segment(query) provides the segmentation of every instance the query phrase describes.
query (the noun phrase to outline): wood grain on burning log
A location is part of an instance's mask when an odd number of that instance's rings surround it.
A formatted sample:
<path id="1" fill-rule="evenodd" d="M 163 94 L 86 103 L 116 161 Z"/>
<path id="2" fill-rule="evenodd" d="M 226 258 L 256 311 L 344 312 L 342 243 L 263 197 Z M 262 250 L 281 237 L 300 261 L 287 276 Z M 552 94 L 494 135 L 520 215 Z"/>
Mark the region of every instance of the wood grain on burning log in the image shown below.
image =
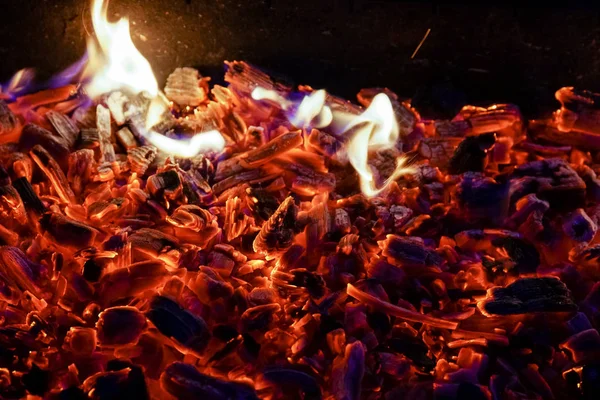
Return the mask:
<path id="1" fill-rule="evenodd" d="M 270 255 L 287 248 L 291 246 L 296 227 L 297 208 L 291 195 L 283 201 L 275 212 L 263 226 L 253 242 L 254 251 Z"/>
<path id="2" fill-rule="evenodd" d="M 138 174 L 138 176 L 143 176 L 155 158 L 157 154 L 157 150 L 154 146 L 146 145 L 147 146 L 135 147 L 129 148 L 127 152 L 127 161 L 129 166 L 132 171 Z"/>
<path id="3" fill-rule="evenodd" d="M 0 99 L 0 140 L 3 142 L 11 141 L 13 139 L 11 135 L 17 127 L 18 121 L 16 117 L 4 101 Z"/>
<path id="4" fill-rule="evenodd" d="M 240 162 L 243 167 L 247 169 L 253 168 L 262 165 L 288 151 L 300 145 L 303 141 L 301 131 L 295 131 L 293 132 L 289 132 L 277 137 L 264 145 L 241 156 Z"/>
<path id="5" fill-rule="evenodd" d="M 40 225 L 44 233 L 48 235 L 55 244 L 60 246 L 72 249 L 79 249 L 89 247 L 93 245 L 99 232 L 94 228 L 86 224 L 74 220 L 56 212 L 46 212 L 40 220 Z"/>
<path id="6" fill-rule="evenodd" d="M 18 143 L 23 150 L 29 151 L 37 145 L 41 146 L 56 160 L 62 169 L 67 170 L 68 164 L 68 159 L 70 154 L 69 143 L 64 138 L 34 124 L 26 124 L 23 129 Z"/>
<path id="7" fill-rule="evenodd" d="M 80 130 L 68 117 L 61 113 L 51 110 L 45 115 L 59 136 L 62 138 L 69 149 L 73 149 L 78 137 Z"/>
<path id="8" fill-rule="evenodd" d="M 186 68 L 177 68 L 168 77 L 164 91 L 168 99 L 176 103 L 181 107 L 192 106 L 197 106 L 202 102 L 206 101 L 207 97 L 207 93 L 201 85 L 201 77 L 198 71 L 192 68 L 184 67 Z"/>
<path id="9" fill-rule="evenodd" d="M 227 62 L 226 60 L 225 64 L 227 69 L 225 76 L 225 81 L 227 82 L 237 90 L 249 94 L 257 87 L 261 87 L 266 89 L 275 91 L 281 94 L 285 94 L 290 91 L 289 87 L 282 83 L 277 81 L 272 77 L 266 74 L 259 69 L 243 61 L 237 61 Z"/>
<path id="10" fill-rule="evenodd" d="M 100 161 L 105 162 L 111 162 L 115 160 L 115 155 L 114 148 L 111 142 L 112 131 L 111 124 L 111 118 L 110 111 L 102 105 L 97 106 L 96 122 L 100 143 Z"/>

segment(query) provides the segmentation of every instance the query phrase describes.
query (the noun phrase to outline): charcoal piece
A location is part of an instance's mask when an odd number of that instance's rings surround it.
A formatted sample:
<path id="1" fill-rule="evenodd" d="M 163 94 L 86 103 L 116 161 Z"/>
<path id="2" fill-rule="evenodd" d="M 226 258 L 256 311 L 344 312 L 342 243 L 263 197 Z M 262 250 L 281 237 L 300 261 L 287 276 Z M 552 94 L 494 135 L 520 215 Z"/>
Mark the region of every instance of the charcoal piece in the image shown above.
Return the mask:
<path id="1" fill-rule="evenodd" d="M 47 212 L 40 218 L 40 225 L 45 233 L 52 237 L 56 244 L 66 247 L 78 249 L 89 247 L 94 243 L 98 231 L 94 228 L 90 226 L 74 220 L 70 218 L 54 212 Z"/>
<path id="2" fill-rule="evenodd" d="M 468 221 L 473 222 L 479 221 L 483 223 L 486 222 L 496 224 L 502 222 L 507 215 L 509 204 L 509 183 L 499 181 L 485 177 L 479 173 L 467 172 L 464 175 L 456 190 L 456 197 L 461 210 L 466 216 Z"/>
<path id="3" fill-rule="evenodd" d="M 290 85 L 283 79 L 277 77 L 273 74 L 268 75 L 253 65 L 242 61 L 225 61 L 226 73 L 224 78 L 235 90 L 249 95 L 257 87 L 261 87 L 269 90 L 273 90 L 284 96 L 290 91 Z"/>
<path id="4" fill-rule="evenodd" d="M 150 165 L 155 158 L 157 154 L 157 150 L 154 146 L 146 145 L 147 146 L 136 147 L 130 148 L 127 153 L 127 160 L 130 167 L 131 171 L 137 173 L 139 177 L 143 176 Z"/>
<path id="5" fill-rule="evenodd" d="M 86 129 L 82 129 L 80 137 L 79 146 L 82 149 L 89 149 L 93 150 L 99 156 L 100 152 L 100 148 L 101 138 L 98 129 L 94 128 L 88 128 Z"/>
<path id="6" fill-rule="evenodd" d="M 133 343 L 138 340 L 141 335 L 147 328 L 147 324 L 145 316 L 135 307 L 118 306 L 105 309 L 100 313 L 96 328 L 98 332 L 98 338 L 101 344 L 110 346 L 115 345 L 115 346 Z"/>
<path id="7" fill-rule="evenodd" d="M 535 273 L 540 263 L 540 255 L 536 248 L 531 244 L 523 239 L 507 235 L 504 237 L 499 237 L 492 240 L 492 245 L 499 248 L 503 248 L 511 259 L 515 262 L 515 268 L 518 273 Z"/>
<path id="8" fill-rule="evenodd" d="M 333 363 L 331 375 L 331 390 L 336 400 L 356 400 L 360 399 L 361 393 L 362 382 L 365 372 L 365 350 L 364 346 L 359 340 L 346 346 L 344 355 L 336 357 Z"/>
<path id="9" fill-rule="evenodd" d="M 114 359 L 107 362 L 107 371 L 119 371 L 125 369 L 129 369 L 127 379 L 123 382 L 119 391 L 119 396 L 125 399 L 131 400 L 136 399 L 150 399 L 150 397 L 145 380 L 143 369 L 139 366 L 124 360 Z"/>
<path id="10" fill-rule="evenodd" d="M 227 342 L 239 336 L 238 331 L 234 327 L 227 325 L 216 325 L 212 331 L 212 335 L 216 338 L 222 341 Z"/>
<path id="11" fill-rule="evenodd" d="M 322 398 L 321 389 L 316 379 L 312 376 L 305 372 L 289 368 L 278 367 L 268 367 L 263 372 L 263 376 L 267 381 L 279 386 L 284 393 L 288 393 L 291 395 L 299 391 L 303 394 L 303 398 L 307 400 L 318 400 Z"/>
<path id="12" fill-rule="evenodd" d="M 267 330 L 275 319 L 276 313 L 280 312 L 281 306 L 275 302 L 271 304 L 266 304 L 253 307 L 246 310 L 244 312 L 240 317 L 239 325 L 242 332 L 262 331 Z"/>
<path id="13" fill-rule="evenodd" d="M 579 208 L 575 210 L 565 217 L 563 224 L 563 230 L 567 236 L 576 242 L 588 242 L 593 239 L 598 229 L 596 224 L 584 210 Z"/>
<path id="14" fill-rule="evenodd" d="M 161 386 L 170 394 L 179 399 L 227 400 L 258 400 L 258 397 L 251 387 L 241 384 L 222 380 L 200 373 L 194 366 L 180 362 L 174 362 L 167 367 L 160 377 Z"/>
<path id="15" fill-rule="evenodd" d="M 583 366 L 581 373 L 581 389 L 585 400 L 595 399 L 600 391 L 600 362 L 595 362 Z"/>
<path id="16" fill-rule="evenodd" d="M 269 255 L 274 252 L 284 250 L 291 246 L 294 237 L 296 225 L 297 209 L 292 196 L 285 199 L 269 219 L 263 225 L 253 244 L 254 251 L 265 253 Z"/>
<path id="17" fill-rule="evenodd" d="M 131 243 L 134 250 L 147 254 L 152 257 L 156 257 L 163 252 L 173 249 L 177 249 L 179 245 L 178 239 L 155 229 L 143 228 L 138 230 L 128 237 L 128 242 Z"/>
<path id="18" fill-rule="evenodd" d="M 544 277 L 540 278 L 521 278 L 504 288 L 497 287 L 493 288 L 488 291 L 488 298 L 480 302 L 477 306 L 485 313 L 491 315 L 505 315 L 524 314 L 534 312 L 570 312 L 578 310 L 576 304 L 572 301 L 570 293 L 565 284 L 558 279 L 549 277 Z"/>
<path id="19" fill-rule="evenodd" d="M 302 135 L 300 131 L 295 131 L 286 133 L 273 139 L 264 145 L 245 154 L 241 159 L 241 164 L 243 167 L 248 169 L 257 167 L 264 164 L 272 159 L 281 155 L 298 146 L 302 143 Z"/>
<path id="20" fill-rule="evenodd" d="M 45 116 L 52 125 L 56 132 L 64 141 L 67 145 L 69 149 L 72 149 L 77 141 L 80 130 L 73 121 L 63 114 L 55 111 L 49 111 Z"/>
<path id="21" fill-rule="evenodd" d="M 274 195 L 267 191 L 261 188 L 248 188 L 248 193 L 252 200 L 249 204 L 251 210 L 261 219 L 265 221 L 269 219 L 273 213 L 278 209 L 279 203 L 277 199 Z"/>
<path id="22" fill-rule="evenodd" d="M 75 199 L 75 196 L 63 171 L 52 156 L 41 145 L 35 145 L 30 151 L 30 155 L 36 164 L 45 175 L 51 183 L 54 189 L 62 202 L 69 204 L 73 203 Z"/>
<path id="23" fill-rule="evenodd" d="M 56 161 L 65 172 L 68 168 L 68 160 L 70 153 L 69 144 L 63 137 L 54 134 L 43 128 L 33 124 L 27 124 L 23 129 L 19 140 L 19 144 L 22 149 L 28 151 L 34 148 L 34 146 L 39 145 L 43 147 Z"/>
<path id="24" fill-rule="evenodd" d="M 92 282 L 96 282 L 100 279 L 102 272 L 102 266 L 97 263 L 94 259 L 89 259 L 84 263 L 83 270 L 83 277 L 88 281 Z"/>
<path id="25" fill-rule="evenodd" d="M 18 121 L 16 117 L 12 112 L 4 101 L 0 99 L 0 136 L 11 133 L 15 129 L 17 125 Z"/>
<path id="26" fill-rule="evenodd" d="M 525 189 L 527 193 L 518 193 L 519 198 L 527 194 L 534 192 L 541 199 L 548 201 L 553 209 L 560 211 L 567 211 L 584 207 L 585 203 L 585 193 L 586 185 L 573 168 L 565 161 L 561 159 L 543 159 L 518 166 L 513 172 L 511 178 L 511 191 L 516 193 L 515 189 L 525 180 L 530 182 Z"/>
<path id="27" fill-rule="evenodd" d="M 185 67 L 183 68 L 176 68 L 168 77 L 164 91 L 168 99 L 183 107 L 188 106 L 198 106 L 199 104 L 207 99 L 207 94 L 200 86 L 200 80 L 201 76 L 197 70 L 192 68 Z"/>
<path id="28" fill-rule="evenodd" d="M 314 272 L 308 271 L 304 269 L 297 269 L 289 271 L 293 275 L 293 279 L 289 283 L 293 285 L 306 288 L 310 295 L 316 298 L 321 298 L 325 293 L 325 282 L 322 276 Z"/>
<path id="29" fill-rule="evenodd" d="M 65 389 L 60 392 L 56 398 L 58 400 L 89 400 L 89 398 L 82 389 L 76 386 L 72 386 Z"/>
<path id="30" fill-rule="evenodd" d="M 176 170 L 169 170 L 150 176 L 147 181 L 147 189 L 154 197 L 158 198 L 163 196 L 171 198 L 176 198 L 179 192 L 182 188 L 181 178 Z"/>
<path id="31" fill-rule="evenodd" d="M 83 386 L 85 391 L 94 395 L 89 397 L 91 397 L 97 400 L 130 400 L 135 399 L 146 400 L 150 399 L 143 375 L 143 373 L 139 367 L 133 366 L 134 368 L 128 367 L 115 371 L 108 371 L 95 374 L 85 380 Z"/>
<path id="32" fill-rule="evenodd" d="M 22 381 L 25 386 L 26 390 L 31 394 L 37 396 L 43 396 L 50 388 L 51 379 L 51 375 L 50 371 L 41 369 L 35 364 L 33 364 L 30 370 L 23 376 Z"/>
<path id="33" fill-rule="evenodd" d="M 47 271 L 42 265 L 32 262 L 23 251 L 16 247 L 6 246 L 0 246 L 0 296 L 11 303 L 14 300 L 19 301 L 20 292 L 28 291 L 39 297 L 41 293 L 39 288 L 46 278 Z"/>
<path id="34" fill-rule="evenodd" d="M 442 264 L 443 258 L 433 250 L 425 247 L 423 240 L 417 237 L 402 237 L 395 235 L 388 235 L 385 241 L 378 242 L 383 251 L 383 255 L 398 263 L 407 265 L 438 266 Z"/>
<path id="35" fill-rule="evenodd" d="M 406 335 L 402 335 L 399 337 L 393 337 L 384 342 L 381 347 L 385 350 L 404 355 L 410 359 L 419 367 L 427 371 L 428 371 L 434 368 L 436 364 L 436 360 L 429 357 L 428 355 L 429 349 L 420 338 Z"/>
<path id="36" fill-rule="evenodd" d="M 210 336 L 210 331 L 205 321 L 201 318 L 184 309 L 176 302 L 164 296 L 156 296 L 151 300 L 150 309 L 146 314 L 147 317 L 163 335 L 176 340 L 183 345 L 198 352 L 202 352 L 208 343 Z"/>
<path id="37" fill-rule="evenodd" d="M 495 142 L 496 136 L 493 132 L 476 136 L 470 136 L 464 139 L 459 145 L 452 156 L 449 163 L 448 170 L 449 174 L 461 174 L 469 171 L 476 172 L 483 172 L 488 151 L 491 149 Z"/>

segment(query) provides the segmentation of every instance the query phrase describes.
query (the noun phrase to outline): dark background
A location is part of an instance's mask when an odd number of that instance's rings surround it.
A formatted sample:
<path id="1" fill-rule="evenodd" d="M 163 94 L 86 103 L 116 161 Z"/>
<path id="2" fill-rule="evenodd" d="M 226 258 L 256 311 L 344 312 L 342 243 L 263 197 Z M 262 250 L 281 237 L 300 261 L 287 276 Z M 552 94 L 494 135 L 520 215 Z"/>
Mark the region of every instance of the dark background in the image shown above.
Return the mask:
<path id="1" fill-rule="evenodd" d="M 129 16 L 134 42 L 151 63 L 161 85 L 172 69 L 178 66 L 195 66 L 218 82 L 223 76 L 222 60 L 244 59 L 286 75 L 298 83 L 306 83 L 352 99 L 361 87 L 386 86 L 405 97 L 413 97 L 420 110 L 427 115 L 452 114 L 463 102 L 484 103 L 494 101 L 518 103 L 527 115 L 533 116 L 555 108 L 554 92 L 561 86 L 568 85 L 600 90 L 600 6 L 581 1 L 544 2 L 544 8 L 523 2 L 455 2 L 372 0 L 111 0 L 109 15 Z M 90 31 L 89 0 L 0 0 L 0 81 L 6 81 L 17 69 L 36 66 L 41 80 L 64 68 L 79 58 L 84 52 L 86 31 Z M 433 30 L 414 59 L 409 58 L 429 27 Z"/>

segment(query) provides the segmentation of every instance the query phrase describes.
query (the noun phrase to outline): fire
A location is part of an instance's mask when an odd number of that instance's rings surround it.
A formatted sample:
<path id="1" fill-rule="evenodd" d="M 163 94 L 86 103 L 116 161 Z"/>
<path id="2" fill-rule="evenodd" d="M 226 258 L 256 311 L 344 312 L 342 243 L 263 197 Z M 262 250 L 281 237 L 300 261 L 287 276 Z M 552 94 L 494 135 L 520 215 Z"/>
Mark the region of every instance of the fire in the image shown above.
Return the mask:
<path id="1" fill-rule="evenodd" d="M 373 197 L 385 190 L 390 183 L 401 176 L 412 173 L 413 169 L 407 166 L 407 158 L 403 156 L 397 158 L 395 171 L 387 179 L 381 187 L 377 187 L 373 173 L 369 164 L 369 153 L 393 148 L 397 143 L 400 137 L 399 128 L 390 99 L 386 94 L 381 93 L 374 97 L 370 106 L 360 115 L 356 116 L 346 112 L 338 111 L 332 111 L 326 102 L 327 94 L 325 90 L 318 90 L 306 95 L 298 105 L 285 98 L 278 93 L 258 86 L 253 91 L 251 95 L 254 100 L 267 100 L 277 103 L 285 112 L 291 124 L 299 128 L 332 128 L 337 135 L 346 135 L 350 136 L 346 146 L 347 158 L 359 175 L 361 192 L 368 197 Z"/>
<path id="2" fill-rule="evenodd" d="M 146 130 L 144 135 L 146 140 L 161 150 L 172 155 L 183 157 L 192 157 L 200 153 L 210 151 L 221 151 L 224 147 L 225 141 L 220 133 L 216 130 L 200 133 L 188 140 L 179 140 L 166 137 L 151 129 L 161 120 L 163 114 L 169 110 L 168 102 L 165 96 L 159 89 L 158 84 L 149 62 L 136 48 L 131 38 L 128 18 L 123 18 L 114 23 L 109 22 L 107 16 L 108 0 L 94 0 L 92 6 L 92 18 L 95 37 L 88 40 L 88 52 L 89 60 L 83 75 L 86 81 L 85 88 L 87 95 L 93 99 L 116 90 L 121 90 L 130 94 L 148 93 L 152 99 L 146 118 L 145 126 Z"/>

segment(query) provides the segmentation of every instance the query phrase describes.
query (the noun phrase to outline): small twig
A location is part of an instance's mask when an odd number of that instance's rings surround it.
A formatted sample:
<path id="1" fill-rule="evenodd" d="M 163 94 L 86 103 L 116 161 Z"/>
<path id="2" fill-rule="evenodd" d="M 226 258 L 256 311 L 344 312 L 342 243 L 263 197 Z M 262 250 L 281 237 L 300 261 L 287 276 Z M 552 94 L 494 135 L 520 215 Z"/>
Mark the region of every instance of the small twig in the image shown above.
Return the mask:
<path id="1" fill-rule="evenodd" d="M 427 38 L 431 31 L 431 28 L 428 28 L 424 36 L 413 53 L 411 57 L 411 59 L 415 59 L 414 58 L 421 47 Z"/>

